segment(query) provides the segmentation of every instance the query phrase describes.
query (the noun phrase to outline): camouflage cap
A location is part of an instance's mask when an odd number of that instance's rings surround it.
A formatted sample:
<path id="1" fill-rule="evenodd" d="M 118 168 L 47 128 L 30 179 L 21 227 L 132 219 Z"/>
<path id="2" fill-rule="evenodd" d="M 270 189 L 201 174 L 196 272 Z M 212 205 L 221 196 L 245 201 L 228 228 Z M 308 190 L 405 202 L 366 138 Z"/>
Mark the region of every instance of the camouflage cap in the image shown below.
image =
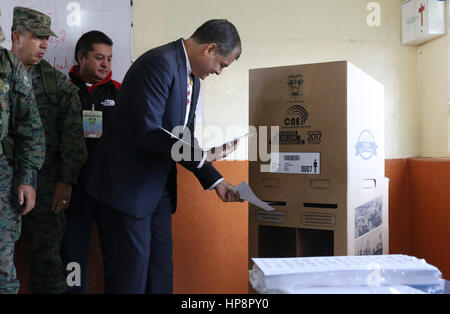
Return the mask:
<path id="1" fill-rule="evenodd" d="M 5 37 L 3 31 L 1 27 L 1 24 L 0 26 L 0 42 L 1 44 L 4 40 L 5 41 L 6 38 Z M 1 16 L 1 10 L 0 12 L 0 18 Z"/>
<path id="2" fill-rule="evenodd" d="M 52 36 L 57 37 L 55 33 L 50 29 L 51 22 L 51 18 L 47 15 L 35 10 L 23 7 L 14 7 L 13 16 L 13 25 L 22 25 L 36 34 L 40 36 Z"/>

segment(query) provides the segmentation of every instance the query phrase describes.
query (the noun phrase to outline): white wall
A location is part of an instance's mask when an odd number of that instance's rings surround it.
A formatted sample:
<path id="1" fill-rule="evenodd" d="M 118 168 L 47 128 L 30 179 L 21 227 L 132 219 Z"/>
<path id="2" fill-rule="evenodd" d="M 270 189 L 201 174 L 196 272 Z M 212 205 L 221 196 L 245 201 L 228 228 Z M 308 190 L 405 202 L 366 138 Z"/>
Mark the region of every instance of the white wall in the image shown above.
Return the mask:
<path id="1" fill-rule="evenodd" d="M 449 40 L 448 36 L 443 36 L 418 47 L 418 81 L 419 109 L 418 114 L 419 118 L 420 140 L 420 156 L 427 157 L 449 157 L 449 117 L 448 112 L 449 74 L 448 70 L 449 46 Z"/>
<path id="2" fill-rule="evenodd" d="M 204 128 L 215 124 L 223 127 L 230 125 L 248 125 L 248 70 L 253 68 L 347 59 L 383 84 L 385 88 L 385 158 L 401 158 L 421 155 L 419 122 L 418 81 L 418 48 L 401 45 L 401 0 L 384 0 L 374 1 L 381 6 L 381 25 L 370 27 L 367 23 L 367 17 L 371 12 L 367 11 L 367 5 L 372 1 L 362 0 L 284 0 L 276 1 L 254 0 L 232 0 L 226 1 L 204 0 L 134 0 L 134 51 L 136 57 L 149 49 L 176 39 L 189 37 L 199 25 L 211 18 L 226 18 L 235 24 L 240 33 L 243 44 L 243 50 L 241 58 L 222 73 L 221 77 L 211 77 L 204 81 L 202 99 Z M 245 159 L 245 146 L 238 156 Z"/>
<path id="3" fill-rule="evenodd" d="M 428 42 L 418 47 L 418 89 L 419 109 L 418 111 L 420 135 L 419 139 L 420 149 L 420 156 L 425 157 L 450 157 L 450 60 L 450 23 L 447 23 L 447 34 L 436 39 Z M 448 21 L 450 21 L 450 8 L 447 2 L 446 11 Z"/>

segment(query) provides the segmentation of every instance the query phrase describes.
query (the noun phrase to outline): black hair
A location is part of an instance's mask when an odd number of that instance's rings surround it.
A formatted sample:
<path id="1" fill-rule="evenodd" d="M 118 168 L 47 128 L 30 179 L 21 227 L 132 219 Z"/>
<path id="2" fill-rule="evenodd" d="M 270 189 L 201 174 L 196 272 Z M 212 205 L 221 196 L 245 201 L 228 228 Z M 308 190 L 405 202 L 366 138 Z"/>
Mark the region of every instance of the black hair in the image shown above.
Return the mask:
<path id="1" fill-rule="evenodd" d="M 83 56 L 87 57 L 89 51 L 94 51 L 93 44 L 105 44 L 109 46 L 113 46 L 113 42 L 107 35 L 102 32 L 97 30 L 93 30 L 86 33 L 82 35 L 79 39 L 76 44 L 75 51 L 75 61 L 79 64 L 78 57 L 77 59 L 78 52 L 82 52 Z"/>
<path id="2" fill-rule="evenodd" d="M 200 44 L 211 43 L 216 43 L 218 48 L 218 53 L 227 57 L 238 47 L 238 54 L 236 58 L 237 60 L 239 58 L 241 51 L 241 42 L 239 34 L 236 28 L 232 23 L 225 19 L 213 19 L 206 22 L 197 29 L 192 36 L 196 42 Z"/>

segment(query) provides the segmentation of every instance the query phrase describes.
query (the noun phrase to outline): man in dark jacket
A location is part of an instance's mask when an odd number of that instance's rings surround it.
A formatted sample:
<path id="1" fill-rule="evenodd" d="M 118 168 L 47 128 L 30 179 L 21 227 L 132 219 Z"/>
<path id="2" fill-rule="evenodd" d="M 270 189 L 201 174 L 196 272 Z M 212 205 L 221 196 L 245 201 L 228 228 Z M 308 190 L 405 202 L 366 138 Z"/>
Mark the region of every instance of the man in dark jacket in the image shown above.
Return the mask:
<path id="1" fill-rule="evenodd" d="M 87 164 L 82 179 L 87 192 L 102 203 L 99 211 L 100 227 L 105 270 L 105 293 L 171 293 L 173 288 L 172 243 L 172 214 L 176 208 L 176 162 L 194 174 L 205 190 L 214 190 L 222 201 L 239 201 L 239 193 L 234 191 L 234 186 L 227 182 L 208 160 L 220 159 L 224 154 L 215 159 L 216 149 L 205 152 L 195 146 L 195 111 L 200 91 L 200 79 L 204 79 L 210 74 L 219 74 L 241 55 L 240 37 L 234 25 L 225 20 L 210 20 L 197 29 L 191 37 L 185 40 L 181 39 L 147 51 L 136 60 L 126 74 L 116 109 L 100 143 Z M 182 146 L 183 158 L 179 158 L 177 148 L 181 141 L 166 134 L 163 129 L 179 133 L 193 145 Z"/>
<path id="2" fill-rule="evenodd" d="M 111 69 L 112 51 L 113 42 L 108 36 L 99 31 L 91 31 L 86 33 L 78 40 L 75 50 L 75 59 L 79 63 L 71 68 L 69 75 L 71 80 L 79 89 L 78 93 L 81 100 L 84 132 L 89 157 L 90 157 L 101 136 L 103 130 L 110 121 L 110 116 L 114 110 L 121 84 L 111 79 L 112 75 Z M 83 185 L 79 182 L 73 186 L 71 203 L 66 212 L 67 230 L 61 249 L 61 253 L 65 270 L 72 270 L 72 263 L 76 262 L 80 267 L 81 282 L 68 280 L 68 293 L 84 293 L 86 288 L 86 275 L 90 241 L 94 223 L 100 228 L 97 217 L 98 203 L 85 192 Z"/>

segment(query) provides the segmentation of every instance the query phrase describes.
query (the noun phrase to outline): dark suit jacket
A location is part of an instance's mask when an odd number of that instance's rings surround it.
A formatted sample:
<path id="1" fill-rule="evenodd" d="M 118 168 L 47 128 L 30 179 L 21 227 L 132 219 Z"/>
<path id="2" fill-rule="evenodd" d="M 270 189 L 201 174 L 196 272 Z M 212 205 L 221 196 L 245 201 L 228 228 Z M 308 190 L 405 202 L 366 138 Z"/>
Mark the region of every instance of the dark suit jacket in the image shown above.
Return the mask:
<path id="1" fill-rule="evenodd" d="M 114 113 L 108 128 L 104 130 L 100 143 L 90 158 L 83 175 L 83 182 L 87 192 L 96 199 L 109 206 L 130 215 L 140 218 L 149 215 L 156 206 L 164 188 L 168 183 L 174 211 L 176 207 L 176 166 L 171 156 L 172 145 L 178 141 L 163 132 L 158 127 L 171 131 L 176 127 L 184 124 L 187 98 L 187 84 L 186 61 L 181 39 L 166 45 L 149 50 L 135 61 L 128 71 L 124 79 Z M 223 176 L 209 163 L 205 162 L 201 169 L 197 168 L 200 160 L 183 160 L 178 162 L 197 177 L 205 190 Z M 189 119 L 186 127 L 191 133 L 191 143 L 195 141 L 193 136 L 194 132 L 195 111 L 200 87 L 199 79 L 195 77 Z M 191 154 L 198 154 L 199 150 L 191 149 Z"/>

